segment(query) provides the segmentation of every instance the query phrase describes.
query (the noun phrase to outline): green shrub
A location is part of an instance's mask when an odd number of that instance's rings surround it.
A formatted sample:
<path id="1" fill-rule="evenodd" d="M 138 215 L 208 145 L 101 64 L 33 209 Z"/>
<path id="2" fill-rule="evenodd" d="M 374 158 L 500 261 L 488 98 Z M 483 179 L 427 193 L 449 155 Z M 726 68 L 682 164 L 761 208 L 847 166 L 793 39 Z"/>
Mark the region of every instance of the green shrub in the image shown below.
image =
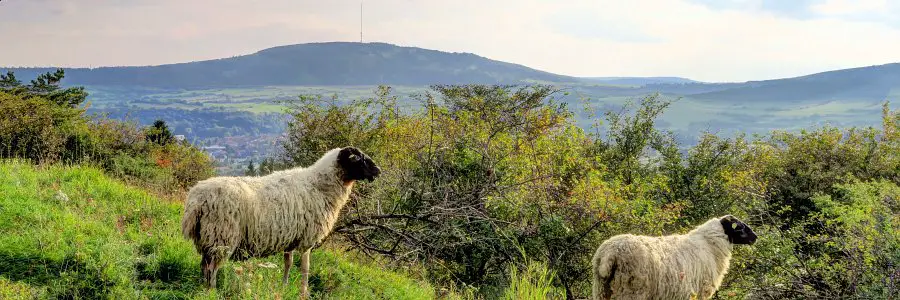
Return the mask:
<path id="1" fill-rule="evenodd" d="M 758 245 L 739 248 L 718 298 L 841 297 L 862 294 L 877 298 L 895 296 L 890 292 L 896 285 L 898 252 L 886 230 L 871 231 L 860 228 L 890 219 L 886 214 L 851 226 L 838 216 L 859 214 L 857 208 L 846 210 L 832 201 L 846 201 L 846 185 L 858 182 L 900 182 L 900 115 L 885 108 L 883 129 L 822 127 L 798 132 L 778 132 L 752 138 L 739 135 L 729 139 L 705 133 L 697 145 L 686 149 L 676 143 L 673 134 L 655 129 L 655 120 L 670 103 L 659 95 L 650 95 L 616 113 L 607 112 L 596 133 L 589 133 L 574 125 L 571 112 L 554 100 L 555 88 L 537 85 L 529 87 L 466 85 L 436 87 L 418 98 L 423 107 L 398 110 L 388 88 L 381 87 L 373 99 L 353 100 L 304 96 L 290 106 L 292 135 L 284 143 L 286 165 L 309 165 L 323 150 L 353 144 L 371 155 L 385 171 L 375 184 L 358 183 L 346 214 L 341 219 L 332 237 L 364 253 L 397 259 L 396 264 L 425 265 L 431 281 L 452 290 L 456 286 L 476 297 L 494 298 L 503 296 L 509 268 L 532 261 L 544 264 L 553 273 L 552 286 L 563 289 L 568 299 L 590 295 L 590 256 L 603 239 L 622 233 L 658 235 L 681 232 L 710 218 L 732 213 L 747 221 L 761 235 Z M 871 240 L 885 240 L 884 248 L 846 248 Z"/>
<path id="2" fill-rule="evenodd" d="M 104 117 L 86 116 L 83 108 L 78 107 L 88 95 L 79 88 L 61 89 L 58 84 L 63 72 L 43 74 L 29 85 L 23 85 L 10 73 L 0 78 L 0 110 L 8 112 L 0 115 L 0 158 L 23 158 L 39 164 L 60 162 L 68 164 L 88 164 L 100 166 L 111 173 L 134 181 L 159 191 L 168 191 L 187 188 L 198 181 L 214 175 L 212 160 L 199 149 L 185 142 L 176 142 L 164 121 L 160 120 L 147 128 L 141 128 L 133 122 L 111 120 Z"/>

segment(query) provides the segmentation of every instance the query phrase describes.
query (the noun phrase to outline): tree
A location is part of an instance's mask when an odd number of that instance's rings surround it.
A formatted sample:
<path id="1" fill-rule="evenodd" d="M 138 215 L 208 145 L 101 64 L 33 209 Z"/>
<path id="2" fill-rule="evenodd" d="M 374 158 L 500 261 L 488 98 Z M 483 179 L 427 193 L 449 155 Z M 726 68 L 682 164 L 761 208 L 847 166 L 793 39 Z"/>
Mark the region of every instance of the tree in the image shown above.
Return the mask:
<path id="1" fill-rule="evenodd" d="M 259 175 L 254 165 L 253 160 L 250 160 L 248 165 L 247 169 L 244 174 L 246 176 L 257 176 Z"/>
<path id="2" fill-rule="evenodd" d="M 60 85 L 65 75 L 64 69 L 58 69 L 54 72 L 41 74 L 27 85 L 23 85 L 21 81 L 16 78 L 13 72 L 8 71 L 6 75 L 0 75 L 0 91 L 21 96 L 26 99 L 37 97 L 44 98 L 58 105 L 74 108 L 83 103 L 88 96 L 83 87 L 72 87 L 63 89 Z"/>
<path id="3" fill-rule="evenodd" d="M 165 145 L 174 142 L 174 137 L 164 120 L 157 119 L 153 124 L 148 130 L 146 136 L 148 140 L 159 145 Z"/>
<path id="4" fill-rule="evenodd" d="M 0 75 L 0 89 L 11 89 L 22 86 L 21 85 L 21 81 L 17 80 L 13 72 L 12 71 L 8 71 L 6 75 Z"/>

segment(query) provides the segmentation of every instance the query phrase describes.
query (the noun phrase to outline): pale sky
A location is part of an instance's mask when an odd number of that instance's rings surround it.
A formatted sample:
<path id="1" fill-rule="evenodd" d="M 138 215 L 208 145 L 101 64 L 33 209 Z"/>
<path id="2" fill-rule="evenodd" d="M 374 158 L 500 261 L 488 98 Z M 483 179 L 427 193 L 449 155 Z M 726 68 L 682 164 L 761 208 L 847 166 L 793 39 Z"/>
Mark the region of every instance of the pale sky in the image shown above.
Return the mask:
<path id="1" fill-rule="evenodd" d="M 364 0 L 364 40 L 455 52 L 466 52 L 560 74 L 576 76 L 680 76 L 703 81 L 738 81 L 783 78 L 836 69 L 900 62 L 900 0 L 630 0 L 626 1 L 586 0 Z M 325 41 L 359 41 L 360 0 L 0 0 L 0 66 L 52 66 L 83 67 L 166 64 L 249 54 L 272 46 Z"/>

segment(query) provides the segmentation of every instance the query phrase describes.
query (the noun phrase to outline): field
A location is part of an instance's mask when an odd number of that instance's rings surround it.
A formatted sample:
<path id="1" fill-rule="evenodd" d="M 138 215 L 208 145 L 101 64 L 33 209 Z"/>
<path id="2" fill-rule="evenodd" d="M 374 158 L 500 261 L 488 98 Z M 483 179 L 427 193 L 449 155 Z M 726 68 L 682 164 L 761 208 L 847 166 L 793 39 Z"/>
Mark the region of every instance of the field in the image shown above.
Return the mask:
<path id="1" fill-rule="evenodd" d="M 825 124 L 842 127 L 857 126 L 878 126 L 881 113 L 881 103 L 863 100 L 825 101 L 818 103 L 787 103 L 779 102 L 757 103 L 733 103 L 725 101 L 711 101 L 671 95 L 662 95 L 673 102 L 660 117 L 656 124 L 659 128 L 673 131 L 680 142 L 689 145 L 696 143 L 698 136 L 701 132 L 717 133 L 723 136 L 730 136 L 738 132 L 750 134 L 765 134 L 775 130 L 795 131 Z M 590 97 L 590 105 L 600 108 L 599 115 L 605 110 L 618 111 L 627 103 L 638 103 L 641 96 L 626 96 L 604 97 Z M 586 128 L 591 125 L 594 119 L 586 113 L 580 112 L 577 117 L 578 124 Z M 572 101 L 570 107 L 581 110 L 584 106 L 583 101 Z"/>
<path id="2" fill-rule="evenodd" d="M 763 133 L 776 129 L 794 130 L 822 124 L 826 121 L 837 126 L 877 125 L 881 103 L 868 100 L 831 100 L 795 102 L 785 101 L 753 103 L 738 103 L 727 101 L 698 100 L 674 95 L 664 95 L 675 101 L 661 118 L 660 127 L 684 133 L 707 130 L 715 132 L 730 132 L 738 130 L 754 133 Z M 283 113 L 284 106 L 277 101 L 294 99 L 301 94 L 317 94 L 329 97 L 335 94 L 340 100 L 368 98 L 374 97 L 377 86 L 278 86 L 190 90 L 132 89 L 97 86 L 88 86 L 92 109 L 100 111 L 115 109 L 129 109 L 137 111 L 167 108 L 186 110 L 198 110 L 221 109 L 225 111 L 260 113 Z M 578 86 L 564 88 L 571 94 L 559 97 L 569 104 L 570 109 L 578 113 L 578 124 L 589 127 L 593 119 L 583 112 L 586 98 L 591 105 L 604 110 L 617 110 L 628 101 L 638 101 L 643 94 L 637 91 L 615 96 Z M 395 95 L 400 96 L 401 105 L 406 108 L 415 108 L 421 105 L 414 95 L 425 93 L 428 87 L 404 86 L 392 87 Z M 892 94 L 900 96 L 896 89 Z"/>
<path id="3" fill-rule="evenodd" d="M 143 88 L 128 88 L 101 86 L 85 86 L 91 95 L 92 107 L 96 109 L 102 109 L 134 106 L 139 108 L 169 107 L 186 109 L 207 108 L 223 108 L 257 113 L 268 112 L 281 112 L 282 106 L 275 101 L 294 99 L 299 95 L 306 94 L 337 95 L 339 99 L 370 97 L 374 96 L 375 86 L 276 86 L 233 88 L 188 90 L 174 90 Z M 425 91 L 425 87 L 398 87 L 394 90 L 399 94 L 408 94 Z"/>
<path id="4" fill-rule="evenodd" d="M 208 292 L 199 285 L 199 258 L 191 243 L 180 236 L 180 217 L 182 206 L 178 199 L 163 199 L 105 176 L 101 171 L 90 167 L 38 167 L 18 162 L 0 162 L 0 173 L 10 175 L 0 177 L 0 299 L 60 298 L 71 299 L 91 299 L 108 297 L 115 299 L 240 299 L 269 294 L 272 298 L 296 298 L 299 290 L 300 272 L 293 268 L 290 286 L 281 286 L 281 256 L 253 260 L 241 263 L 227 263 L 220 273 L 219 292 Z M 366 262 L 336 248 L 319 249 L 312 253 L 310 285 L 314 299 L 434 299 L 434 289 L 428 283 L 386 270 L 373 261 Z"/>

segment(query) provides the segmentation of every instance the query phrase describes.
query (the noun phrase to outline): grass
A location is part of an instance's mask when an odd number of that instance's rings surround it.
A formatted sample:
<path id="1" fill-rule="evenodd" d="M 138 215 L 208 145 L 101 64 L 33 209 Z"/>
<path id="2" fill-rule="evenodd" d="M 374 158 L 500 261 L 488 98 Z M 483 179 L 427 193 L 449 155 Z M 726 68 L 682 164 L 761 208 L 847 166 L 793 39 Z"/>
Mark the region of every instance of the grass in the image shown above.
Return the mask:
<path id="1" fill-rule="evenodd" d="M 0 202 L 0 299 L 60 298 L 78 299 L 258 299 L 296 298 L 299 292 L 300 268 L 293 268 L 289 286 L 280 285 L 281 256 L 227 264 L 219 274 L 219 290 L 208 292 L 200 286 L 199 258 L 190 242 L 181 237 L 179 230 L 182 205 L 178 202 L 159 198 L 141 189 L 129 186 L 108 177 L 96 168 L 77 166 L 59 166 L 37 167 L 22 162 L 1 162 L 0 168 Z M 312 253 L 310 286 L 314 299 L 433 299 L 435 290 L 429 284 L 377 266 L 356 261 L 347 253 L 334 249 L 320 250 Z"/>
<path id="2" fill-rule="evenodd" d="M 537 262 L 528 262 L 526 267 L 523 270 L 513 267 L 509 269 L 510 275 L 510 281 L 509 285 L 504 292 L 503 299 L 510 300 L 521 300 L 532 299 L 536 300 L 545 299 L 561 299 L 565 298 L 565 294 L 562 289 L 553 286 L 554 275 L 544 264 Z"/>

